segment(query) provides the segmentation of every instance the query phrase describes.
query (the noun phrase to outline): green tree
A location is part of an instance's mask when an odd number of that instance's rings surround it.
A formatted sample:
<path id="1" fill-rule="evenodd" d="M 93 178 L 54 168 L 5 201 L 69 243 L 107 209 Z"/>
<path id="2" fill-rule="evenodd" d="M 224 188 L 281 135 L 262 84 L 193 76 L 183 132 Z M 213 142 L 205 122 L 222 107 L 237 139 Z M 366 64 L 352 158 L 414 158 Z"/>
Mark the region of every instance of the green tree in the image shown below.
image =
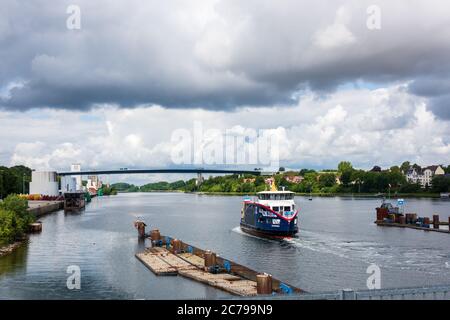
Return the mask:
<path id="1" fill-rule="evenodd" d="M 261 176 L 257 176 L 255 179 L 255 183 L 254 181 L 255 186 L 259 186 L 264 185 L 265 187 L 265 181 L 263 177 Z"/>
<path id="2" fill-rule="evenodd" d="M 308 173 L 314 173 L 317 171 L 310 169 L 301 169 L 299 173 L 301 176 L 304 176 Z"/>
<path id="3" fill-rule="evenodd" d="M 3 200 L 0 204 L 0 243 L 9 243 L 23 236 L 27 232 L 29 223 L 34 222 L 34 217 L 27 210 L 28 206 L 28 202 L 26 200 L 22 199 L 15 195 L 10 195 Z"/>
<path id="4" fill-rule="evenodd" d="M 406 161 L 402 163 L 400 167 L 400 170 L 404 173 L 406 173 L 409 169 L 411 165 L 409 161 Z"/>
<path id="5" fill-rule="evenodd" d="M 332 173 L 324 173 L 319 176 L 319 184 L 321 188 L 326 187 L 331 187 L 335 185 L 336 183 L 336 175 Z"/>
<path id="6" fill-rule="evenodd" d="M 7 244 L 13 242 L 20 234 L 19 230 L 17 226 L 17 218 L 14 212 L 8 210 L 0 209 L 0 244 Z"/>
<path id="7" fill-rule="evenodd" d="M 342 173 L 346 171 L 353 171 L 354 169 L 351 163 L 352 162 L 345 161 L 341 161 L 338 165 L 338 172 Z"/>
<path id="8" fill-rule="evenodd" d="M 347 161 L 343 161 L 339 163 L 338 167 L 338 171 L 340 174 L 340 179 L 343 186 L 347 187 L 352 181 L 352 175 L 355 170 L 354 169 L 351 163 Z"/>
<path id="9" fill-rule="evenodd" d="M 435 175 L 432 180 L 432 191 L 435 192 L 439 193 L 442 192 L 449 192 L 450 190 L 450 177 L 449 177 L 442 175 Z"/>

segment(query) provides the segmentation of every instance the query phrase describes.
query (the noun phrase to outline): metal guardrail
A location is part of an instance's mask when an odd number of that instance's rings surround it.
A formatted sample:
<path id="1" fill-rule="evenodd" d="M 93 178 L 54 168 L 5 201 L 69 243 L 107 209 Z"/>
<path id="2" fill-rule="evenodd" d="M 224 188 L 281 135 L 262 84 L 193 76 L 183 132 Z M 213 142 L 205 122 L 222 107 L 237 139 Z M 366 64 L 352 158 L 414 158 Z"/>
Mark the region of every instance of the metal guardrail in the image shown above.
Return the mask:
<path id="1" fill-rule="evenodd" d="M 399 288 L 385 289 L 363 290 L 358 290 L 346 289 L 333 292 L 313 293 L 309 293 L 286 295 L 261 296 L 253 297 L 250 299 L 285 300 L 450 300 L 450 285 L 443 286 L 418 287 L 410 288 Z M 244 298 L 249 300 L 249 297 Z"/>

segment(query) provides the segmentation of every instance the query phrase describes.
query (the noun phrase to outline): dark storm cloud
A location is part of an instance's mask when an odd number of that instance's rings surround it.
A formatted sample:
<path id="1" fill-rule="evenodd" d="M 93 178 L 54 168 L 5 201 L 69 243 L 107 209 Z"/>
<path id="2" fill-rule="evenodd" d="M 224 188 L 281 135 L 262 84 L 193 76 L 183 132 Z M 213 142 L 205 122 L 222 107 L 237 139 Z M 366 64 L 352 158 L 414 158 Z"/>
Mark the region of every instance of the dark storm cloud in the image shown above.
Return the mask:
<path id="1" fill-rule="evenodd" d="M 329 92 L 344 83 L 361 80 L 369 82 L 413 81 L 425 77 L 431 81 L 442 78 L 450 69 L 449 17 L 450 7 L 445 1 L 378 1 L 381 11 L 382 29 L 374 31 L 366 28 L 367 8 L 372 2 L 355 0 L 330 2 L 323 0 L 313 2 L 292 0 L 270 1 L 170 1 L 164 2 L 137 0 L 119 2 L 103 1 L 76 1 L 81 10 L 81 30 L 67 30 L 66 25 L 66 7 L 74 1 L 46 1 L 20 2 L 5 0 L 0 14 L 0 107 L 15 110 L 24 110 L 36 107 L 46 107 L 72 109 L 88 109 L 97 104 L 109 103 L 123 107 L 132 107 L 144 104 L 158 104 L 168 108 L 193 107 L 221 110 L 248 105 L 268 106 L 293 102 L 292 97 L 296 91 L 308 88 L 318 92 Z M 429 93 L 437 88 L 418 84 L 412 90 L 419 95 L 430 96 L 433 110 L 440 116 L 446 116 L 444 107 L 446 98 Z"/>
<path id="2" fill-rule="evenodd" d="M 449 76 L 442 78 L 437 76 L 434 78 L 421 78 L 416 80 L 409 85 L 409 89 L 411 93 L 428 98 L 428 103 L 430 110 L 432 110 L 434 114 L 441 118 L 450 119 L 450 78 Z"/>

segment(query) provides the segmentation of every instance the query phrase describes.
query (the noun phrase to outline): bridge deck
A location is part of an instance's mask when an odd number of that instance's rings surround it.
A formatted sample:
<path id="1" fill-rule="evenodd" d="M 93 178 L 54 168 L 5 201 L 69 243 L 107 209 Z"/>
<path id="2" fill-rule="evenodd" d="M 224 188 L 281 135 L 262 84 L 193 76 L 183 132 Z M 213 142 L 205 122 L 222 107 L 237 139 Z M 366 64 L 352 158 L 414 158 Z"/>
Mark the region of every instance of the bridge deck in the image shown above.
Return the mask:
<path id="1" fill-rule="evenodd" d="M 124 170 L 94 170 L 75 172 L 59 172 L 58 175 L 61 176 L 94 175 L 115 174 L 143 174 L 166 173 L 176 173 L 181 174 L 185 173 L 198 174 L 240 174 L 261 175 L 261 171 L 255 170 L 232 170 L 210 169 L 128 169 Z"/>

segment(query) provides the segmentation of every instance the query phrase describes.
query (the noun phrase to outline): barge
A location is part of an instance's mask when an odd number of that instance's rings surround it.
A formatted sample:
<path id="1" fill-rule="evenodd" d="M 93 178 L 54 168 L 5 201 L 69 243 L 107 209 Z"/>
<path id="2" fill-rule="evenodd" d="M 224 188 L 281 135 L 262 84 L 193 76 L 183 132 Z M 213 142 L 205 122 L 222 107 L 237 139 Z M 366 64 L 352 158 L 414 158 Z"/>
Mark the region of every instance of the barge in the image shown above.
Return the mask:
<path id="1" fill-rule="evenodd" d="M 304 291 L 294 286 L 288 284 L 277 279 L 266 273 L 261 273 L 222 257 L 209 250 L 204 250 L 177 239 L 161 235 L 159 230 L 152 230 L 149 235 L 145 235 L 151 242 L 151 247 L 148 247 L 143 251 L 136 254 L 136 258 L 140 261 L 157 276 L 181 276 L 216 288 L 238 296 L 276 295 L 304 293 Z M 139 232 L 140 238 L 142 235 L 142 231 L 145 226 L 143 221 L 136 221 L 135 226 Z"/>

